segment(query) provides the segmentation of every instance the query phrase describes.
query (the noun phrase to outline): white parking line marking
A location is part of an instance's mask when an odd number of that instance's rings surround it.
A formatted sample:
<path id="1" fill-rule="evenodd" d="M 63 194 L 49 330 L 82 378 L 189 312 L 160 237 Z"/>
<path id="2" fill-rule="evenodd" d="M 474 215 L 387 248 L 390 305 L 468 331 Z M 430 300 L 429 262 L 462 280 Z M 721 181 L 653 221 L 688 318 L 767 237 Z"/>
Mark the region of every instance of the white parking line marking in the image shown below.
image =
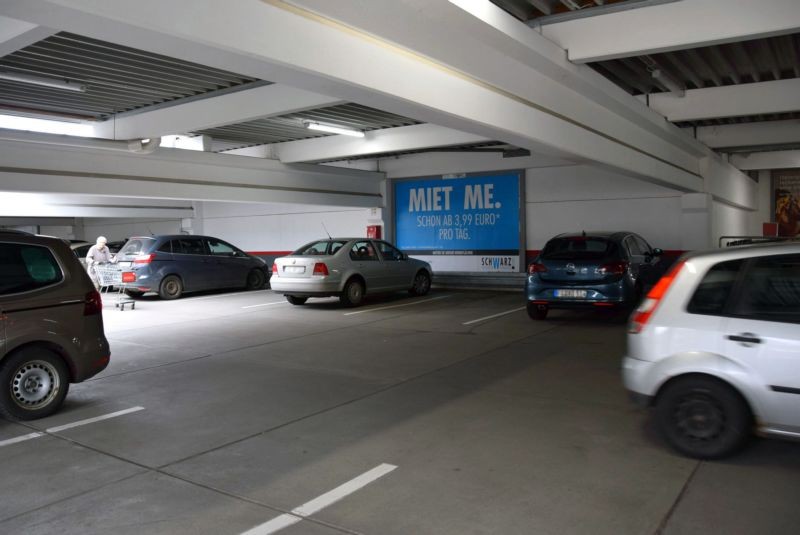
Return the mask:
<path id="1" fill-rule="evenodd" d="M 272 302 L 253 305 L 246 306 L 240 307 L 243 309 L 247 309 L 266 306 L 274 305 L 279 304 L 285 304 L 289 302 L 285 301 L 278 301 L 276 302 Z"/>
<path id="2" fill-rule="evenodd" d="M 46 433 L 53 433 L 101 421 L 144 410 L 145 407 L 137 406 L 131 408 L 103 415 L 78 421 L 71 423 L 53 427 L 46 429 Z M 0 447 L 9 445 L 37 438 L 45 435 L 45 432 L 34 432 L 29 434 L 20 436 L 10 439 L 0 441 Z"/>
<path id="3" fill-rule="evenodd" d="M 421 304 L 433 301 L 450 297 L 450 295 L 444 295 L 420 301 L 416 301 L 409 303 L 402 304 L 383 307 L 366 309 L 352 312 L 345 313 L 344 315 L 347 316 L 382 310 L 390 309 Z"/>
<path id="4" fill-rule="evenodd" d="M 468 325 L 491 319 L 502 316 L 514 313 L 525 309 L 526 307 L 522 307 L 516 308 L 511 310 L 492 315 L 480 318 L 462 323 L 462 325 Z"/>
<path id="5" fill-rule="evenodd" d="M 366 472 L 320 496 L 294 509 L 289 513 L 284 514 L 242 533 L 242 535 L 269 535 L 299 522 L 305 518 L 337 502 L 396 469 L 397 466 L 384 463 Z"/>
<path id="6" fill-rule="evenodd" d="M 1 447 L 21 442 L 33 439 L 43 435 L 44 433 L 39 432 L 35 432 L 29 434 L 20 436 L 10 439 L 0 441 L 0 447 Z"/>
<path id="7" fill-rule="evenodd" d="M 131 408 L 103 415 L 78 421 L 71 423 L 46 429 L 47 433 L 54 433 L 73 428 L 109 419 L 144 410 L 145 407 L 137 406 Z"/>

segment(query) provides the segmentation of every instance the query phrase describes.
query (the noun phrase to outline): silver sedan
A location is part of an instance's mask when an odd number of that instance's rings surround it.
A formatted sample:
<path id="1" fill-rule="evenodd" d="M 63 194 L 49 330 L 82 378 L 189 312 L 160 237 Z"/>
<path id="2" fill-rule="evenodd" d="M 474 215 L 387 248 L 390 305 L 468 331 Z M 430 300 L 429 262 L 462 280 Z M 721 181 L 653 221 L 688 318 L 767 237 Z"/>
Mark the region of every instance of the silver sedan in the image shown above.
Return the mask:
<path id="1" fill-rule="evenodd" d="M 288 256 L 277 258 L 273 264 L 270 284 L 273 291 L 283 294 L 291 304 L 302 305 L 311 297 L 337 296 L 345 306 L 358 306 L 366 293 L 380 293 L 407 289 L 412 295 L 426 295 L 431 287 L 432 271 L 429 263 L 412 258 L 385 241 L 365 238 L 331 238 L 310 242 Z"/>

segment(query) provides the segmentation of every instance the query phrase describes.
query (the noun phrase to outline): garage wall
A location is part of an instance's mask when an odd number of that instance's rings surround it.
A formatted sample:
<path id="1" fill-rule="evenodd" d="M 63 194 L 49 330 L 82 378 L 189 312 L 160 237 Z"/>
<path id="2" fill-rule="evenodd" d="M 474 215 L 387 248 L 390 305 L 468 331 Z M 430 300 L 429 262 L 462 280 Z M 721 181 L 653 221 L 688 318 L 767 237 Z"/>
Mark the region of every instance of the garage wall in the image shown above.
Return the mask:
<path id="1" fill-rule="evenodd" d="M 526 169 L 526 193 L 527 249 L 539 251 L 550 237 L 562 232 L 589 230 L 629 230 L 639 233 L 654 246 L 664 249 L 683 249 L 683 242 L 679 225 L 669 224 L 681 218 L 681 193 L 676 191 L 585 165 Z"/>
<path id="2" fill-rule="evenodd" d="M 110 241 L 122 240 L 135 235 L 168 234 L 178 234 L 181 230 L 181 219 L 112 219 L 84 219 L 83 234 L 82 238 L 93 242 L 97 236 L 103 235 Z"/>
<path id="3" fill-rule="evenodd" d="M 326 236 L 324 226 L 332 236 L 363 236 L 366 232 L 366 226 L 376 219 L 380 222 L 380 210 L 357 208 L 291 204 L 219 203 L 205 202 L 201 208 L 202 220 L 202 233 L 220 238 L 231 242 L 244 250 L 269 253 L 291 251 L 309 241 Z"/>
<path id="4" fill-rule="evenodd" d="M 557 233 L 584 230 L 629 230 L 639 233 L 655 246 L 667 250 L 682 250 L 684 245 L 680 225 L 671 224 L 680 220 L 682 215 L 681 192 L 587 165 L 581 165 L 538 156 L 523 158 L 503 158 L 499 155 L 485 155 L 470 153 L 457 155 L 437 153 L 381 161 L 381 168 L 391 178 L 398 178 L 509 169 L 525 169 L 526 182 L 526 250 L 539 251 L 548 239 Z"/>

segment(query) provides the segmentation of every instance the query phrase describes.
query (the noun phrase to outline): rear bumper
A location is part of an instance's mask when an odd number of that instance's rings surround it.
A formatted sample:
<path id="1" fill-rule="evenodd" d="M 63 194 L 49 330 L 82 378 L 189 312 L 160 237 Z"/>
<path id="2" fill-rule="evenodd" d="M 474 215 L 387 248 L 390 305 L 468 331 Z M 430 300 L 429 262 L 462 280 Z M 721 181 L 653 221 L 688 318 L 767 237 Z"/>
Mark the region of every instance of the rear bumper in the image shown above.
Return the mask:
<path id="1" fill-rule="evenodd" d="M 304 279 L 288 279 L 284 277 L 273 276 L 270 281 L 270 287 L 272 291 L 286 295 L 292 295 L 302 297 L 321 297 L 337 295 L 341 293 L 340 282 L 336 280 Z"/>
<path id="2" fill-rule="evenodd" d="M 546 305 L 551 308 L 589 308 L 607 306 L 617 306 L 631 304 L 635 297 L 635 290 L 630 282 L 626 279 L 604 284 L 589 284 L 581 285 L 573 283 L 560 283 L 556 281 L 542 281 L 537 275 L 530 275 L 526 281 L 526 296 L 528 301 L 540 305 Z M 585 292 L 585 298 L 564 298 L 557 295 L 560 290 L 577 290 Z"/>
<path id="3" fill-rule="evenodd" d="M 647 407 L 651 405 L 654 398 L 654 392 L 651 392 L 647 375 L 653 364 L 652 362 L 640 360 L 625 356 L 622 361 L 622 373 L 623 383 L 628 392 L 629 397 L 634 404 L 641 407 Z"/>
<path id="4" fill-rule="evenodd" d="M 104 370 L 108 365 L 110 361 L 110 348 L 107 339 L 103 335 L 93 339 L 89 342 L 85 343 L 85 349 L 71 358 L 71 362 L 72 382 L 78 383 L 86 380 L 94 376 Z"/>

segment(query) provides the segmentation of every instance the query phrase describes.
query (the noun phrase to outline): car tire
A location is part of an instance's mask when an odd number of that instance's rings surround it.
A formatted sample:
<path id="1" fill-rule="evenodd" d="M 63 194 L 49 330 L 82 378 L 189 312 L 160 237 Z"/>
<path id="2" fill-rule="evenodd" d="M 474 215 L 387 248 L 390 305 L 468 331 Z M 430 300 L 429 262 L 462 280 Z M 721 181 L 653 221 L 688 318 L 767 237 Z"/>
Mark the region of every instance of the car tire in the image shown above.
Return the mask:
<path id="1" fill-rule="evenodd" d="M 261 270 L 253 269 L 248 273 L 245 286 L 247 290 L 256 290 L 263 289 L 266 281 L 266 276 Z"/>
<path id="2" fill-rule="evenodd" d="M 409 291 L 410 294 L 414 296 L 422 296 L 427 295 L 430 290 L 431 284 L 431 278 L 429 274 L 425 271 L 421 269 L 415 276 L 412 287 Z"/>
<path id="3" fill-rule="evenodd" d="M 346 284 L 340 297 L 340 301 L 344 306 L 351 307 L 359 306 L 363 300 L 364 292 L 364 285 L 359 279 L 350 279 Z"/>
<path id="4" fill-rule="evenodd" d="M 288 302 L 293 305 L 301 305 L 305 304 L 308 298 L 306 297 L 301 297 L 289 295 L 285 296 Z"/>
<path id="5" fill-rule="evenodd" d="M 167 300 L 177 299 L 181 297 L 183 293 L 183 285 L 181 279 L 176 275 L 168 275 L 162 279 L 159 289 L 159 295 L 162 299 Z"/>
<path id="6" fill-rule="evenodd" d="M 531 303 L 527 303 L 527 312 L 530 318 L 536 320 L 545 320 L 547 316 L 549 310 L 547 305 L 539 305 Z"/>
<path id="7" fill-rule="evenodd" d="M 658 396 L 656 403 L 656 417 L 661 434 L 674 449 L 686 456 L 699 459 L 714 459 L 726 456 L 741 448 L 751 435 L 753 423 L 751 412 L 740 394 L 731 387 L 713 378 L 700 376 L 692 376 L 677 379 L 667 384 Z"/>
<path id="8" fill-rule="evenodd" d="M 69 388 L 69 376 L 67 366 L 60 356 L 42 347 L 27 347 L 13 354 L 4 360 L 0 366 L 0 415 L 17 420 L 33 420 L 51 415 L 61 406 Z"/>
<path id="9" fill-rule="evenodd" d="M 134 298 L 139 298 L 143 296 L 144 292 L 136 290 L 125 290 L 125 294 L 129 297 Z"/>

